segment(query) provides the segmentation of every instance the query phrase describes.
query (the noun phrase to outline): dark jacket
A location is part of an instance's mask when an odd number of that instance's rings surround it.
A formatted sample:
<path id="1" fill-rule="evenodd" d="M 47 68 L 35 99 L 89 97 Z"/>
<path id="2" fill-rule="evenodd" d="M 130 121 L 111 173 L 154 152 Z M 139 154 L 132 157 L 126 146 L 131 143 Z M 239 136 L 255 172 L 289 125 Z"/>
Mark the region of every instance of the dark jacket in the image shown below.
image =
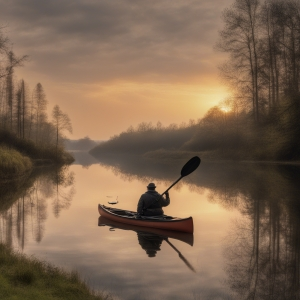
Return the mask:
<path id="1" fill-rule="evenodd" d="M 147 192 L 142 195 L 141 196 L 138 203 L 137 208 L 137 212 L 141 215 L 150 216 L 157 215 L 161 215 L 165 213 L 162 209 L 162 207 L 168 206 L 170 203 L 170 199 L 167 193 L 166 198 L 165 198 L 159 194 L 159 193 L 154 190 L 148 190 Z"/>

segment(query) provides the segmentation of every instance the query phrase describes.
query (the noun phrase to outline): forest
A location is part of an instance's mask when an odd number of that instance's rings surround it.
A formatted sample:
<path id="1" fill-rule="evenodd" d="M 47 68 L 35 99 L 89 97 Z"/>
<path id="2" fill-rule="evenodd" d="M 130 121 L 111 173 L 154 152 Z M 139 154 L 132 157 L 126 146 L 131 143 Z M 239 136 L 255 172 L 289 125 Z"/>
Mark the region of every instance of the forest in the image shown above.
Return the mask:
<path id="1" fill-rule="evenodd" d="M 72 157 L 64 151 L 63 139 L 65 131 L 72 132 L 72 127 L 71 122 L 67 114 L 62 111 L 58 105 L 54 106 L 50 121 L 47 114 L 47 105 L 48 103 L 45 91 L 41 83 L 37 83 L 35 87 L 31 89 L 24 79 L 17 79 L 16 73 L 16 69 L 23 66 L 28 59 L 28 56 L 17 56 L 12 49 L 12 44 L 8 38 L 3 34 L 3 28 L 0 28 L 0 163 L 4 161 L 8 162 L 8 157 L 7 150 L 11 149 L 20 153 L 36 161 L 62 163 L 72 161 Z M 16 157 L 11 157 L 12 162 Z M 10 154 L 16 153 L 11 150 Z"/>
<path id="2" fill-rule="evenodd" d="M 215 50 L 226 53 L 228 59 L 219 67 L 222 84 L 227 84 L 230 93 L 229 97 L 210 109 L 202 118 L 196 121 L 191 120 L 188 124 L 179 125 L 173 124 L 164 128 L 159 122 L 155 127 L 150 123 L 142 123 L 110 138 L 106 143 L 102 143 L 90 151 L 96 157 L 104 154 L 125 152 L 143 154 L 156 152 L 156 154 L 169 152 L 201 152 L 204 157 L 216 159 L 261 160 L 278 160 L 283 161 L 298 160 L 300 155 L 300 142 L 298 138 L 300 131 L 300 95 L 299 91 L 300 77 L 300 0 L 236 0 L 233 4 L 224 10 L 222 15 L 223 27 L 219 34 L 219 38 L 215 46 Z"/>

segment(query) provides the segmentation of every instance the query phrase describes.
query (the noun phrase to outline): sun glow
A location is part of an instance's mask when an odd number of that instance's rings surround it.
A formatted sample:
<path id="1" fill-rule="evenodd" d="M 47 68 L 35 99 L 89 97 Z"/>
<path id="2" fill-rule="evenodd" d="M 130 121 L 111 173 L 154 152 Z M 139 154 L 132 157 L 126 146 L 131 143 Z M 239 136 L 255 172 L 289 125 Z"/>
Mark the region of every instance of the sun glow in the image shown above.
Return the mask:
<path id="1" fill-rule="evenodd" d="M 221 110 L 225 113 L 229 113 L 227 112 L 231 111 L 231 108 L 227 106 L 223 106 L 222 108 L 221 106 Z"/>

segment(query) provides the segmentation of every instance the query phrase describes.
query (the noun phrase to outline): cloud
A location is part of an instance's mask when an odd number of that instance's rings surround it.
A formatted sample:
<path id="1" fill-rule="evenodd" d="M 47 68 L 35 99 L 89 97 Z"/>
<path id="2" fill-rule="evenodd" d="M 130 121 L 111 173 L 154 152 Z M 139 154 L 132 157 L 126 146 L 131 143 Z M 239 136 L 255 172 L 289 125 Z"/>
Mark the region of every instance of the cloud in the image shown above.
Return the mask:
<path id="1" fill-rule="evenodd" d="M 31 68 L 37 72 L 42 69 L 48 76 L 69 82 L 98 82 L 120 80 L 129 80 L 153 82 L 170 81 L 188 81 L 207 73 L 211 72 L 211 62 L 216 55 L 212 48 L 217 36 L 217 31 L 220 26 L 220 12 L 227 4 L 223 0 L 206 1 L 184 0 L 153 0 L 149 1 L 135 0 L 82 0 L 68 1 L 12 0 L 8 1 L 0 0 L 1 7 L 0 16 L 3 23 L 8 25 L 9 36 L 17 43 L 15 50 L 18 54 L 20 50 L 31 57 Z"/>
<path id="2" fill-rule="evenodd" d="M 0 0 L 0 26 L 6 26 L 4 30 L 13 43 L 13 50 L 18 55 L 29 55 L 30 61 L 16 71 L 17 76 L 24 79 L 31 88 L 41 81 L 49 100 L 49 110 L 57 103 L 68 113 L 73 123 L 74 133 L 77 138 L 88 135 L 97 139 L 104 139 L 142 121 L 153 122 L 162 121 L 164 125 L 185 122 L 191 119 L 199 119 L 213 105 L 222 100 L 226 92 L 224 88 L 218 84 L 217 76 L 218 72 L 217 67 L 224 59 L 224 54 L 216 52 L 212 49 L 218 38 L 218 30 L 222 28 L 221 13 L 233 0 L 55 0 L 48 1 L 34 0 Z"/>

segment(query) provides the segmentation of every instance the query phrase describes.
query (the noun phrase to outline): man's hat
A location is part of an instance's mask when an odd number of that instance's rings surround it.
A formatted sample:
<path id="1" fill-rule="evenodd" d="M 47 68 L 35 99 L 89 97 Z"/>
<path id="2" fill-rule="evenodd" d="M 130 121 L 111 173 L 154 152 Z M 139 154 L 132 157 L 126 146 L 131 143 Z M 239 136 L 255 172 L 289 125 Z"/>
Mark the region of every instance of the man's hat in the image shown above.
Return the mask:
<path id="1" fill-rule="evenodd" d="M 156 188 L 155 184 L 153 183 L 149 183 L 147 187 L 148 188 Z"/>

